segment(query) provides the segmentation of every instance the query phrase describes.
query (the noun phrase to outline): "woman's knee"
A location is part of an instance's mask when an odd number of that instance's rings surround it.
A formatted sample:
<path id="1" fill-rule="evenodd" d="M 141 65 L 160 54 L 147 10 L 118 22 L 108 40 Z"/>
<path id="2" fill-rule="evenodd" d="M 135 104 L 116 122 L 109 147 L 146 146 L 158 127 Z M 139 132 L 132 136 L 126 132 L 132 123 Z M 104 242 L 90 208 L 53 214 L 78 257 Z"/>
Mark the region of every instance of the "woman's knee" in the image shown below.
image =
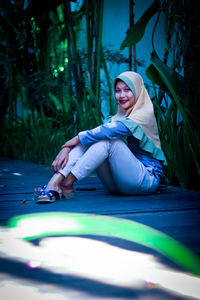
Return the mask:
<path id="1" fill-rule="evenodd" d="M 129 152 L 130 150 L 124 141 L 125 140 L 119 139 L 114 139 L 116 140 L 112 140 L 110 141 L 110 145 L 111 149 L 115 149 L 119 150 L 120 148 L 120 151 L 123 151 L 123 149 L 126 149 L 125 152 L 128 148 Z"/>
<path id="2" fill-rule="evenodd" d="M 115 140 L 110 140 L 110 144 L 113 145 L 126 145 L 124 141 L 121 139 L 113 139 Z"/>
<path id="3" fill-rule="evenodd" d="M 109 140 L 108 140 L 104 139 L 106 140 L 101 140 L 94 143 L 88 148 L 89 150 L 89 148 L 94 150 L 96 154 L 97 153 L 98 155 L 99 151 L 100 151 L 100 152 L 104 150 L 108 151 L 109 147 L 110 143 L 109 145 Z"/>

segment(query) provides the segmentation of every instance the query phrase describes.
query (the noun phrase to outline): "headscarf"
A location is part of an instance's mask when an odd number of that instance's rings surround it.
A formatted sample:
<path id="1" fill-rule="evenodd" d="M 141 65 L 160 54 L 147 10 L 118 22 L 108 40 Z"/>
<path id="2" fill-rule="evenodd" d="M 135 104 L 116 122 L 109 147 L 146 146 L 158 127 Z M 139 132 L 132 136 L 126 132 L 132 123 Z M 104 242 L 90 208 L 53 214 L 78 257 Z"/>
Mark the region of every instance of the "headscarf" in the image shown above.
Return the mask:
<path id="1" fill-rule="evenodd" d="M 142 130 L 145 136 L 140 138 L 141 142 L 141 148 L 151 153 L 155 157 L 161 160 L 166 164 L 166 161 L 163 153 L 161 149 L 161 146 L 156 119 L 154 114 L 154 110 L 152 102 L 144 85 L 143 79 L 138 73 L 130 71 L 122 73 L 114 79 L 113 88 L 115 92 L 116 83 L 118 79 L 123 81 L 131 90 L 133 93 L 135 98 L 135 102 L 133 106 L 128 111 L 124 111 L 119 104 L 117 114 L 112 117 L 112 121 L 121 120 L 121 121 L 126 119 L 128 121 L 122 121 L 131 131 L 135 137 L 142 135 L 138 131 Z M 128 122 L 129 119 L 135 122 L 134 124 L 139 125 L 139 128 L 132 126 L 132 122 Z M 145 144 L 149 144 L 144 147 L 142 146 L 144 143 L 145 139 Z M 147 150 L 153 147 L 155 146 L 153 150 Z M 153 143 L 153 146 L 149 145 Z"/>

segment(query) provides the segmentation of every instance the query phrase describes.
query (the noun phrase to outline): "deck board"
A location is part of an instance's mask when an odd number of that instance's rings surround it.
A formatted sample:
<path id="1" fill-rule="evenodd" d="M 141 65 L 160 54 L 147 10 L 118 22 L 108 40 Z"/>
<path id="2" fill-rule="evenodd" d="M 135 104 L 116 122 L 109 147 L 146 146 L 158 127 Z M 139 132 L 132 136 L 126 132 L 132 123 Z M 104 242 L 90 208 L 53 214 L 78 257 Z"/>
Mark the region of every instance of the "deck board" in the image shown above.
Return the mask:
<path id="1" fill-rule="evenodd" d="M 101 183 L 95 174 L 79 182 L 75 182 L 75 197 L 72 199 L 63 199 L 51 204 L 45 205 L 37 205 L 33 198 L 33 193 L 34 187 L 45 184 L 52 175 L 52 170 L 50 167 L 22 161 L 13 160 L 6 158 L 0 158 L 0 227 L 5 228 L 11 218 L 16 216 L 34 213 L 51 212 L 85 213 L 92 215 L 98 215 L 113 216 L 117 218 L 135 221 L 160 231 L 166 234 L 180 242 L 187 247 L 200 258 L 200 237 L 199 233 L 200 223 L 200 192 L 169 186 L 161 186 L 159 192 L 154 195 L 130 196 L 114 195 L 110 195 Z M 0 269 L 2 274 L 6 274 L 7 282 L 13 278 L 20 284 L 28 277 L 26 284 L 31 291 L 32 282 L 36 282 L 44 292 L 51 291 L 56 288 L 65 299 L 139 299 L 143 300 L 150 299 L 160 299 L 164 300 L 183 299 L 182 297 L 157 288 L 135 288 L 125 287 L 103 283 L 98 281 L 70 275 L 64 277 L 58 274 L 54 274 L 46 270 L 38 269 L 27 275 L 27 270 L 23 263 L 0 256 Z M 181 267 L 156 251 L 132 242 L 119 239 L 105 237 L 94 237 L 93 235 L 92 239 L 102 241 L 124 250 L 126 249 L 143 253 L 151 253 L 156 259 L 177 270 L 181 270 Z M 49 275 L 49 280 L 43 278 Z M 118 261 L 118 268 L 122 267 Z M 17 273 L 18 268 L 21 271 Z"/>

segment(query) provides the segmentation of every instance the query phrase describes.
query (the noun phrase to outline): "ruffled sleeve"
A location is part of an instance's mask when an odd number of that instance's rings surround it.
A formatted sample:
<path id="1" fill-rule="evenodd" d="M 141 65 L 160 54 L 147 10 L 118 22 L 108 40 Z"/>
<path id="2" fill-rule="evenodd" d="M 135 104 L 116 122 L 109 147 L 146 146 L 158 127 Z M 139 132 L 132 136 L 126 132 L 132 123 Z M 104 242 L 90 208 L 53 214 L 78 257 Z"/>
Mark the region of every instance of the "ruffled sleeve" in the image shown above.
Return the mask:
<path id="1" fill-rule="evenodd" d="M 119 119 L 118 120 L 118 121 L 124 124 L 129 130 L 135 138 L 139 140 L 139 147 L 145 151 L 151 154 L 152 157 L 162 162 L 162 163 L 165 167 L 167 164 L 167 162 L 164 154 L 161 148 L 156 147 L 150 138 L 147 137 L 139 125 L 134 121 L 130 119 L 123 117 Z M 107 117 L 104 122 L 107 123 L 107 122 L 111 122 L 112 118 L 113 117 Z"/>

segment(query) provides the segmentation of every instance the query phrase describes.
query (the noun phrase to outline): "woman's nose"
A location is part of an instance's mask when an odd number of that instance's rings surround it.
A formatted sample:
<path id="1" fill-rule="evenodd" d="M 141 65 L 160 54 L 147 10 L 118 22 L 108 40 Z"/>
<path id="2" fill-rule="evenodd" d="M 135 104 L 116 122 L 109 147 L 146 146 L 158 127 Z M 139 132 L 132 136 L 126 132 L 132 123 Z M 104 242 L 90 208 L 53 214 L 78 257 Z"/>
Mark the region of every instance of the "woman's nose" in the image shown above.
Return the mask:
<path id="1" fill-rule="evenodd" d="M 121 94 L 120 96 L 123 97 L 125 96 L 125 93 L 122 89 Z"/>

